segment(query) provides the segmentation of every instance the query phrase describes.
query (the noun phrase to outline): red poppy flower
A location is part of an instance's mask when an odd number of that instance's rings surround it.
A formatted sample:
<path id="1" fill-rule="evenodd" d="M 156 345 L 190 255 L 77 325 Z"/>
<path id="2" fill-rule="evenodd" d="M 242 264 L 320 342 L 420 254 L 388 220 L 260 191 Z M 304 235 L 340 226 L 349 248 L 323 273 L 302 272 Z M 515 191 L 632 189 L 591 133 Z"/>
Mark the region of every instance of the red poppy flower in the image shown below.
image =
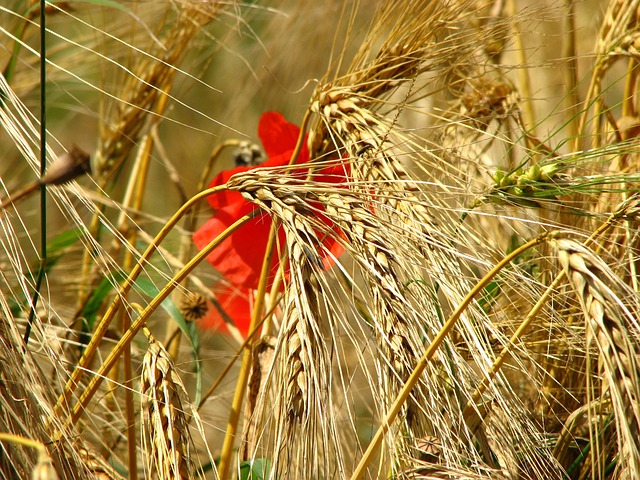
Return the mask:
<path id="1" fill-rule="evenodd" d="M 219 286 L 215 288 L 218 299 L 227 313 L 235 322 L 240 331 L 246 335 L 249 325 L 251 302 L 251 291 L 257 288 L 271 225 L 271 218 L 266 212 L 262 212 L 249 221 L 225 240 L 206 258 L 227 280 L 225 287 Z M 210 187 L 224 185 L 233 174 L 255 168 L 275 167 L 288 165 L 301 130 L 295 125 L 287 122 L 281 114 L 276 112 L 267 112 L 262 115 L 259 124 L 258 133 L 268 157 L 267 161 L 258 166 L 238 167 L 219 173 L 211 182 Z M 243 198 L 239 192 L 225 190 L 207 198 L 215 213 L 203 226 L 194 233 L 193 240 L 197 247 L 202 249 L 236 220 L 258 208 L 252 203 Z M 345 180 L 344 171 L 332 168 L 321 172 L 317 180 L 336 183 Z M 200 323 L 205 328 L 215 328 L 224 323 L 214 308 Z M 323 244 L 335 257 L 343 251 L 336 239 L 327 237 Z M 298 159 L 299 164 L 309 162 L 309 155 L 305 142 Z M 274 256 L 269 277 L 269 287 L 272 282 L 278 267 L 277 255 Z M 280 245 L 285 245 L 285 234 L 281 227 L 278 232 Z M 324 219 L 328 226 L 336 230 L 336 226 L 330 224 L 329 220 Z M 332 260 L 328 257 L 325 262 L 329 266 Z"/>

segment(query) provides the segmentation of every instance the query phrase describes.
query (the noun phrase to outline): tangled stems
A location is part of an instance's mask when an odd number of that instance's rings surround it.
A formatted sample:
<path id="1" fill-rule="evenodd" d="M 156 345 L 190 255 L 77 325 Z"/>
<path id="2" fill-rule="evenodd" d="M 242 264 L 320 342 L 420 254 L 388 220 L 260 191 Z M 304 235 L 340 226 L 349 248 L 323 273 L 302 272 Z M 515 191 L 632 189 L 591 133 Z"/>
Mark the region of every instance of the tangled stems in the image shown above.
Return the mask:
<path id="1" fill-rule="evenodd" d="M 420 359 L 400 392 L 386 414 L 363 456 L 351 477 L 351 480 L 357 480 L 362 479 L 375 454 L 381 445 L 383 437 L 387 432 L 399 413 L 417 382 L 436 351 L 454 327 L 462 314 L 470 304 L 475 296 L 482 291 L 497 274 L 517 257 L 532 248 L 548 240 L 553 234 L 544 233 L 516 249 L 504 258 L 471 289 L 431 342 Z"/>
<path id="2" fill-rule="evenodd" d="M 367 468 L 381 444 L 383 437 L 397 416 L 412 390 L 436 351 L 455 325 L 457 321 L 473 299 L 497 274 L 517 257 L 529 249 L 552 239 L 557 235 L 553 232 L 548 232 L 540 235 L 516 249 L 504 258 L 476 284 L 445 323 L 419 360 L 408 380 L 387 413 L 378 430 L 374 436 L 350 480 L 357 480 L 362 479 Z M 514 344 L 529 326 L 551 294 L 560 283 L 566 274 L 563 270 L 556 278 L 543 294 L 498 356 L 481 382 L 473 393 L 463 412 L 464 419 L 468 422 L 474 411 L 475 404 L 510 354 L 510 346 Z M 620 205 L 611 215 L 583 244 L 587 246 L 615 225 L 615 223 L 626 215 L 628 210 L 634 205 L 636 198 L 631 198 Z"/>
<path id="3" fill-rule="evenodd" d="M 195 203 L 210 195 L 226 189 L 226 184 L 218 187 L 207 189 L 197 194 L 188 201 L 170 218 L 147 248 L 124 282 L 116 296 L 96 328 L 92 337 L 77 365 L 66 384 L 55 406 L 53 418 L 61 414 L 64 408 L 68 406 L 69 399 L 94 357 L 101 342 L 112 320 L 122 303 L 122 299 L 128 292 L 141 272 L 145 263 L 176 224 Z M 152 301 L 140 316 L 125 333 L 112 354 L 122 345 L 121 351 L 143 325 L 149 315 L 175 287 L 177 283 L 183 278 L 209 253 L 223 240 L 252 217 L 248 215 L 238 220 L 181 269 L 167 286 Z M 95 392 L 103 379 L 102 375 L 106 374 L 112 366 L 105 368 L 109 359 L 113 356 L 113 362 L 117 357 L 111 354 L 97 375 L 93 379 L 90 385 L 94 390 L 90 392 L 89 388 L 84 392 L 70 419 L 72 424 L 79 418 L 79 407 L 87 402 Z"/>
<path id="4" fill-rule="evenodd" d="M 146 307 L 132 324 L 109 354 L 100 368 L 96 373 L 70 414 L 67 422 L 73 424 L 79 419 L 88 402 L 98 389 L 104 377 L 115 364 L 117 359 L 134 337 L 145 325 L 148 318 L 190 272 L 214 249 L 231 234 L 252 218 L 252 215 L 245 215 L 232 224 L 228 229 L 215 239 L 180 270 L 172 279 Z"/>

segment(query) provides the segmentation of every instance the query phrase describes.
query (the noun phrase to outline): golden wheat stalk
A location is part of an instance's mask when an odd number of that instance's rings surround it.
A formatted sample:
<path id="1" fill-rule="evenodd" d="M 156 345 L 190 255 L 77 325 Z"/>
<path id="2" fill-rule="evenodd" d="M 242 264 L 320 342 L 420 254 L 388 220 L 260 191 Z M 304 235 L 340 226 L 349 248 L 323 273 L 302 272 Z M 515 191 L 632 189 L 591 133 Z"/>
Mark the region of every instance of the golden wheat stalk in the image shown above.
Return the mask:
<path id="1" fill-rule="evenodd" d="M 322 306 L 324 302 L 319 276 L 323 274 L 322 260 L 318 252 L 322 252 L 322 245 L 316 234 L 316 229 L 327 229 L 312 215 L 313 209 L 303 194 L 297 192 L 300 182 L 269 171 L 256 170 L 235 175 L 229 182 L 229 187 L 238 191 L 272 215 L 275 221 L 281 223 L 286 235 L 286 256 L 289 260 L 291 276 L 285 291 L 283 320 L 274 349 L 274 369 L 272 386 L 277 393 L 274 407 L 276 412 L 274 449 L 279 454 L 273 459 L 274 469 L 282 475 L 295 475 L 304 478 L 317 478 L 327 475 L 343 474 L 339 439 L 332 412 L 330 375 L 331 364 L 327 346 L 327 322 L 331 322 Z M 266 392 L 260 392 L 263 399 Z"/>
<path id="2" fill-rule="evenodd" d="M 617 440 L 621 474 L 628 479 L 640 476 L 640 377 L 639 373 L 640 353 L 640 339 L 637 334 L 639 327 L 636 295 L 625 290 L 622 283 L 605 263 L 590 250 L 582 245 L 569 239 L 560 239 L 556 241 L 559 262 L 566 271 L 575 290 L 587 323 L 587 346 L 596 345 L 598 352 L 598 367 L 602 377 L 601 396 L 610 398 L 617 429 Z M 630 295 L 631 305 L 624 295 Z"/>
<path id="3" fill-rule="evenodd" d="M 263 428 L 259 418 L 262 412 L 266 407 L 269 396 L 269 376 L 273 367 L 276 339 L 271 336 L 263 335 L 257 343 L 253 346 L 251 374 L 249 380 L 247 396 L 247 401 L 245 409 L 245 427 L 243 433 L 243 439 L 239 456 L 241 458 L 250 458 L 254 456 L 258 445 Z"/>
<path id="4" fill-rule="evenodd" d="M 583 111 L 579 120 L 578 135 L 575 139 L 574 151 L 578 151 L 581 139 L 586 133 L 586 127 L 592 119 L 592 145 L 596 147 L 600 146 L 602 141 L 603 121 L 605 114 L 605 109 L 603 93 L 603 80 L 606 73 L 620 57 L 638 58 L 640 39 L 637 29 L 639 0 L 610 0 L 594 48 L 595 59 L 588 90 L 583 103 Z M 590 120 L 589 115 L 591 105 L 593 105 L 593 114 Z"/>
<path id="5" fill-rule="evenodd" d="M 39 478 L 43 479 L 66 478 L 76 480 L 89 480 L 98 472 L 109 472 L 109 478 L 117 480 L 122 478 L 108 467 L 108 462 L 96 452 L 87 438 L 78 436 L 66 429 L 64 435 L 54 442 L 46 429 L 44 419 L 49 419 L 61 429 L 60 420 L 53 417 L 52 410 L 53 403 L 51 382 L 30 350 L 25 350 L 22 336 L 18 329 L 18 319 L 13 317 L 4 294 L 0 293 L 0 396 L 0 432 L 3 436 L 0 447 L 0 478 Z M 46 358 L 46 364 L 55 365 L 65 361 L 56 345 L 58 339 L 46 331 L 48 327 L 38 320 L 31 343 L 37 345 L 41 356 Z M 24 439 L 23 445 L 37 447 L 39 454 L 35 456 L 23 448 L 5 443 L 7 432 L 10 436 Z M 87 461 L 88 456 L 92 457 L 92 462 Z"/>

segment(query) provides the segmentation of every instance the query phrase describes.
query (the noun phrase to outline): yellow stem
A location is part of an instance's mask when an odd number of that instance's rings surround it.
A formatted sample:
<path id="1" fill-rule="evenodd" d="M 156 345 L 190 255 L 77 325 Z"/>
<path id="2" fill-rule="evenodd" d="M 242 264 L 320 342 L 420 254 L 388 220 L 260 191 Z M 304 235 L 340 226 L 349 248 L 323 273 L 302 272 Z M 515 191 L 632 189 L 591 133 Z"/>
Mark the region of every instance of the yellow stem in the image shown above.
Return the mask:
<path id="1" fill-rule="evenodd" d="M 578 80 L 578 71 L 576 41 L 575 12 L 574 0 L 565 0 L 567 10 L 565 20 L 565 31 L 563 37 L 563 59 L 564 57 L 563 69 L 565 80 L 564 85 L 565 91 L 564 95 L 566 108 L 568 117 L 567 122 L 571 138 L 575 138 L 578 134 L 578 117 L 579 99 L 577 90 Z"/>
<path id="2" fill-rule="evenodd" d="M 625 84 L 625 88 L 622 109 L 622 117 L 636 117 L 635 98 L 635 91 L 638 78 L 638 62 L 635 58 L 631 58 L 628 60 L 627 73 Z"/>
<path id="3" fill-rule="evenodd" d="M 238 146 L 239 140 L 227 140 L 216 147 L 211 154 L 196 188 L 199 191 L 203 190 L 208 179 L 212 168 L 216 160 L 224 149 L 233 146 Z M 171 356 L 176 358 L 178 353 L 180 330 L 175 321 L 168 321 L 165 333 L 165 344 Z M 183 236 L 180 247 L 178 258 L 184 264 L 192 253 L 193 243 L 189 236 Z M 185 219 L 184 226 L 187 232 L 191 232 L 195 230 L 196 223 L 199 211 L 199 205 L 191 210 L 191 214 Z M 187 278 L 184 285 L 187 290 L 190 286 Z M 169 341 L 171 339 L 175 340 Z"/>
<path id="4" fill-rule="evenodd" d="M 311 117 L 311 110 L 307 109 L 301 123 L 300 129 L 300 133 L 295 147 L 288 165 L 294 165 L 298 159 L 300 153 L 302 149 L 304 140 L 305 132 Z"/>
<path id="5" fill-rule="evenodd" d="M 137 438 L 135 425 L 136 419 L 134 404 L 133 371 L 131 349 L 128 345 L 123 354 L 123 365 L 125 408 L 128 456 L 130 480 L 137 480 Z M 154 142 L 150 134 L 146 134 L 142 141 L 142 145 L 137 155 L 133 172 L 134 181 L 131 191 L 131 196 L 127 195 L 127 200 L 124 204 L 137 211 L 141 209 L 143 197 L 147 181 L 151 154 Z M 135 245 L 137 237 L 137 229 L 125 228 L 129 222 L 135 222 L 136 218 L 133 214 L 129 220 L 123 213 L 120 224 L 125 231 L 129 232 L 128 241 L 130 245 Z M 136 264 L 133 254 L 130 249 L 125 249 L 123 263 L 123 271 L 128 271 Z M 120 330 L 123 334 L 131 327 L 131 319 L 130 312 L 123 309 L 121 315 Z M 118 369 L 116 366 L 111 374 L 117 378 Z"/>
<path id="6" fill-rule="evenodd" d="M 250 339 L 245 349 L 233 399 L 225 436 L 221 452 L 218 472 L 220 480 L 227 480 L 232 462 L 233 451 L 240 415 L 240 411 L 243 403 L 250 371 L 252 351 L 252 343 Z M 277 236 L 277 226 L 274 220 L 271 226 L 256 297 L 256 301 L 252 313 L 249 331 L 253 331 L 261 318 L 264 299 L 268 282 L 269 272 L 274 252 L 275 241 Z M 311 117 L 311 111 L 307 108 L 300 127 L 300 133 L 290 160 L 289 165 L 295 164 L 303 147 L 305 132 Z"/>
<path id="7" fill-rule="evenodd" d="M 599 101 L 600 89 L 600 81 L 602 74 L 601 66 L 599 62 L 597 62 L 593 70 L 583 105 L 578 125 L 577 134 L 574 140 L 573 151 L 575 155 L 581 151 L 581 138 L 586 135 L 586 128 L 589 112 L 593 104 L 597 103 Z"/>
<path id="8" fill-rule="evenodd" d="M 46 447 L 41 442 L 27 438 L 17 435 L 8 433 L 0 432 L 0 442 L 8 442 L 28 447 L 37 449 L 40 453 L 47 453 Z"/>
<path id="9" fill-rule="evenodd" d="M 564 278 L 565 274 L 563 270 L 554 280 L 540 297 L 525 319 L 511 337 L 495 360 L 491 367 L 475 390 L 463 411 L 463 417 L 466 423 L 469 424 L 469 420 L 475 409 L 476 404 L 506 360 L 510 356 L 511 348 L 528 328 L 546 302 L 551 293 L 553 292 Z"/>
<path id="10" fill-rule="evenodd" d="M 218 470 L 219 478 L 224 480 L 228 477 L 241 409 L 245 393 L 251 365 L 252 347 L 252 338 L 247 338 L 247 346 L 244 352 L 233 399 L 226 432 L 220 456 L 220 461 Z M 261 312 L 266 291 L 270 269 L 274 251 L 275 241 L 277 230 L 277 226 L 276 221 L 272 222 L 266 250 L 257 291 L 256 300 L 252 313 L 249 331 L 253 331 L 256 327 L 261 316 Z"/>
<path id="11" fill-rule="evenodd" d="M 527 60 L 524 43 L 518 22 L 516 18 L 516 0 L 508 0 L 507 3 L 508 14 L 512 17 L 511 21 L 519 67 L 517 73 L 519 81 L 520 90 L 522 94 L 523 116 L 525 127 L 529 135 L 535 137 L 535 116 L 533 104 L 533 97 L 529 72 L 527 65 Z"/>
<path id="12" fill-rule="evenodd" d="M 189 261 L 172 279 L 145 308 L 131 325 L 111 351 L 99 369 L 93 376 L 77 403 L 73 408 L 63 427 L 53 438 L 59 438 L 64 428 L 75 424 L 82 414 L 90 400 L 97 391 L 108 371 L 112 368 L 116 361 L 135 336 L 145 325 L 148 318 L 179 284 L 183 279 L 223 241 L 253 217 L 253 214 L 247 214 L 239 219 L 219 235 Z"/>
<path id="13" fill-rule="evenodd" d="M 461 315 L 467 308 L 475 296 L 507 265 L 517 257 L 531 248 L 547 240 L 550 234 L 544 233 L 516 249 L 504 258 L 489 272 L 483 277 L 465 297 L 460 304 L 444 324 L 433 340 L 429 345 L 420 359 L 400 392 L 391 406 L 350 479 L 357 480 L 362 478 L 382 442 L 383 437 L 391 426 L 429 362 L 438 348 L 454 327 Z"/>
<path id="14" fill-rule="evenodd" d="M 62 410 L 66 407 L 71 395 L 78 385 L 85 371 L 89 369 L 90 364 L 115 314 L 118 310 L 124 297 L 132 286 L 135 280 L 142 271 L 147 260 L 155 251 L 159 245 L 183 215 L 191 208 L 193 204 L 210 195 L 226 189 L 226 184 L 218 187 L 207 189 L 197 194 L 184 204 L 163 227 L 145 251 L 121 287 L 118 293 L 96 328 L 88 345 L 66 384 L 55 406 L 53 417 L 58 417 L 62 415 Z"/>
<path id="15" fill-rule="evenodd" d="M 214 392 L 229 372 L 237 359 L 250 342 L 255 336 L 262 326 L 266 324 L 266 320 L 271 316 L 278 302 L 282 298 L 281 294 L 277 300 L 272 302 L 271 308 L 265 314 L 262 320 L 256 325 L 254 329 L 250 331 L 247 337 L 238 349 L 232 359 L 228 362 L 223 370 L 203 397 L 198 405 L 198 410 L 202 407 L 206 401 Z"/>

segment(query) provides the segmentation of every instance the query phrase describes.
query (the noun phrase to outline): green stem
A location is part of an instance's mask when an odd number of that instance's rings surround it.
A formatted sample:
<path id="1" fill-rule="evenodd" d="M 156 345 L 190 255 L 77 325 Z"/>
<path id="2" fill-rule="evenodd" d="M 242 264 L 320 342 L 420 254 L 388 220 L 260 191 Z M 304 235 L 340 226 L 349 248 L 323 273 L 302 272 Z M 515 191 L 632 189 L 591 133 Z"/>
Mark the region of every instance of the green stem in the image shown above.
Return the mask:
<path id="1" fill-rule="evenodd" d="M 46 57 L 46 0 L 40 0 L 40 120 L 40 177 L 44 177 L 46 170 Z M 36 315 L 37 303 L 40 297 L 40 292 L 46 271 L 47 255 L 47 217 L 46 186 L 43 182 L 40 186 L 40 233 L 41 247 L 39 268 L 34 292 L 32 298 L 29 316 L 24 336 L 24 343 L 26 348 L 29 341 L 31 331 Z"/>

